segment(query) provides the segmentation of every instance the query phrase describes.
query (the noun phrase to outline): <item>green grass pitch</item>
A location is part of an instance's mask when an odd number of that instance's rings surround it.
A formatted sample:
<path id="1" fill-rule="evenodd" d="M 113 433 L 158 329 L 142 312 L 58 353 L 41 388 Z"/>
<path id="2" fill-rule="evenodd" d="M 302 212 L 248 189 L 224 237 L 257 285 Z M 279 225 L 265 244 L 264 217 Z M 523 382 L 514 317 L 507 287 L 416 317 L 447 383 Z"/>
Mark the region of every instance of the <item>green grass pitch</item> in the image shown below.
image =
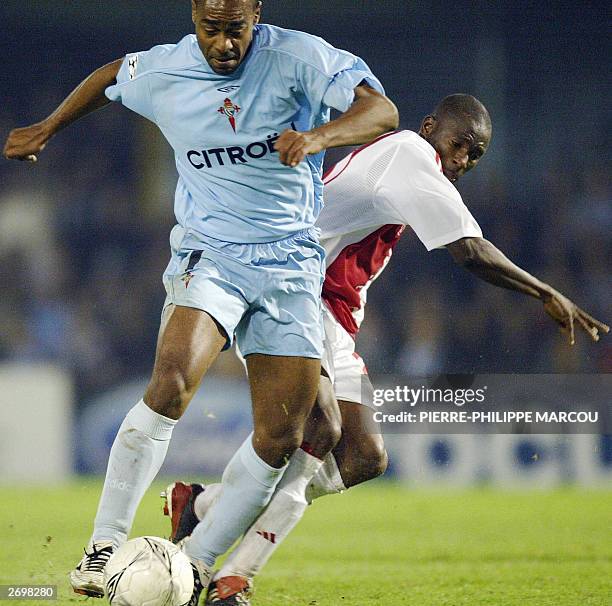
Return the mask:
<path id="1" fill-rule="evenodd" d="M 376 605 L 445 606 L 471 605 L 512 606 L 609 606 L 612 602 L 612 493 L 603 491 L 584 492 L 572 489 L 524 493 L 477 490 L 449 492 L 412 491 L 383 481 L 315 502 L 290 539 L 283 544 L 258 579 L 253 606 L 372 606 Z M 66 574 L 78 562 L 94 516 L 101 480 L 87 480 L 55 490 L 3 487 L 1 517 L 0 584 L 32 583 L 58 585 L 58 604 L 102 604 L 106 601 L 83 598 L 70 592 Z M 133 534 L 168 535 L 168 520 L 161 515 L 161 499 L 157 496 L 163 484 L 157 484 L 147 494 L 139 510 Z"/>

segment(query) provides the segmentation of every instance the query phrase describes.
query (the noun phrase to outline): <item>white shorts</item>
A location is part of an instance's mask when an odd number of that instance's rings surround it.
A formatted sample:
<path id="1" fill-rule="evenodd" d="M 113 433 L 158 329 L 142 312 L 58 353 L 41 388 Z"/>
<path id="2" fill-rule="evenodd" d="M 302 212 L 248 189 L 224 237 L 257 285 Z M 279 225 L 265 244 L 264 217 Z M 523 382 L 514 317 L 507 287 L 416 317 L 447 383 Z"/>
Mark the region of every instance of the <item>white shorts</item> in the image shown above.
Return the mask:
<path id="1" fill-rule="evenodd" d="M 327 373 L 332 383 L 337 400 L 347 401 L 365 405 L 372 405 L 371 400 L 368 395 L 373 390 L 364 361 L 355 351 L 355 341 L 334 317 L 328 307 L 322 303 L 324 331 L 324 351 L 322 359 L 322 367 Z"/>

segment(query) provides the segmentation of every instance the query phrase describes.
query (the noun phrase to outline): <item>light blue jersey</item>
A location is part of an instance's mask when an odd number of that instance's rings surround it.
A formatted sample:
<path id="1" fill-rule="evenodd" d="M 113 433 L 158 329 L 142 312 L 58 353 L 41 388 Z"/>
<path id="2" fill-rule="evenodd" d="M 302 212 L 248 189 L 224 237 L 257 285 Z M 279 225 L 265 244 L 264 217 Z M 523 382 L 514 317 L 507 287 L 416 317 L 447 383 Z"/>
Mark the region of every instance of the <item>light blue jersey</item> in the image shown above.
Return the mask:
<path id="1" fill-rule="evenodd" d="M 237 70 L 229 75 L 217 75 L 206 62 L 194 35 L 188 35 L 177 44 L 157 46 L 148 51 L 127 55 L 117 77 L 117 83 L 105 91 L 109 99 L 118 101 L 157 124 L 174 150 L 179 177 L 175 198 L 175 216 L 185 232 L 182 248 L 196 248 L 207 237 L 234 243 L 276 242 L 313 226 L 322 206 L 322 175 L 323 153 L 309 156 L 295 168 L 282 165 L 273 145 L 286 128 L 307 131 L 328 121 L 331 107 L 343 112 L 353 103 L 355 87 L 364 80 L 377 91 L 384 92 L 380 83 L 362 60 L 345 51 L 335 49 L 323 40 L 308 34 L 267 25 L 257 25 L 249 52 Z"/>

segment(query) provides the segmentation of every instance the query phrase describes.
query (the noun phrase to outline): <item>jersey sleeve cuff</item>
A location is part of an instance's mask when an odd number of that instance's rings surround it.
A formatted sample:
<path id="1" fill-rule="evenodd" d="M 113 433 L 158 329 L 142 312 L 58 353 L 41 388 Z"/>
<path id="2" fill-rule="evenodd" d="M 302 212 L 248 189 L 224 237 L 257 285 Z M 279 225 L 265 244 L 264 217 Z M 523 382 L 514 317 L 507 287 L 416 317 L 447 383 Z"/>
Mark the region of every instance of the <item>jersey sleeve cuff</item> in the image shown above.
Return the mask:
<path id="1" fill-rule="evenodd" d="M 385 94 L 384 88 L 380 82 L 369 70 L 365 69 L 354 68 L 345 70 L 337 74 L 329 86 L 324 96 L 323 100 L 324 104 L 341 112 L 346 112 L 354 101 L 354 89 L 363 81 L 381 94 Z"/>
<path id="2" fill-rule="evenodd" d="M 444 235 L 422 242 L 428 251 L 443 248 L 447 245 L 460 239 L 470 237 L 475 237 L 482 238 L 483 236 L 481 229 L 472 228 L 464 229 L 466 228 L 461 228 Z"/>
<path id="3" fill-rule="evenodd" d="M 115 84 L 110 86 L 105 89 L 105 95 L 110 101 L 114 101 L 115 102 L 120 101 L 121 97 L 121 95 L 118 89 L 118 86 L 119 85 Z"/>

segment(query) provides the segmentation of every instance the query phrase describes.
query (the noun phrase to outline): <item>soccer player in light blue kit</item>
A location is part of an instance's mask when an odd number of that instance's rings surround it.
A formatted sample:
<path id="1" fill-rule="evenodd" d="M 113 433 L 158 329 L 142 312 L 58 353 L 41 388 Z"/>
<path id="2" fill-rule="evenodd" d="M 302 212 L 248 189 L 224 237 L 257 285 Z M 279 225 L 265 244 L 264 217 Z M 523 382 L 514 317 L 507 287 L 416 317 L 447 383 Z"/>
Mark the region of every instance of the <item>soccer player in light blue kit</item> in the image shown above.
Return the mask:
<path id="1" fill-rule="evenodd" d="M 126 540 L 139 501 L 162 465 L 173 427 L 186 408 L 208 367 L 222 349 L 229 347 L 234 334 L 247 361 L 253 402 L 254 434 L 227 465 L 221 495 L 206 523 L 195 530 L 186 550 L 193 562 L 196 582 L 192 604 L 196 604 L 215 560 L 247 529 L 271 497 L 291 455 L 301 443 L 304 424 L 317 395 L 321 357 L 320 292 L 323 276 L 323 254 L 313 227 L 321 206 L 323 150 L 329 147 L 364 143 L 397 126 L 397 111 L 363 61 L 308 34 L 259 24 L 261 3 L 250 0 L 192 0 L 192 14 L 197 32 L 172 45 L 157 46 L 146 52 L 131 54 L 92 73 L 45 121 L 10 133 L 4 152 L 6 157 L 33 161 L 57 131 L 113 99 L 156 123 L 174 149 L 179 177 L 175 200 L 176 227 L 171 234 L 172 257 L 163 278 L 167 293 L 152 378 L 142 400 L 127 415 L 114 442 L 92 536 L 80 565 L 70 574 L 74 591 L 99 597 L 103 594 L 102 571 L 113 550 Z M 330 107 L 345 113 L 329 123 Z"/>

